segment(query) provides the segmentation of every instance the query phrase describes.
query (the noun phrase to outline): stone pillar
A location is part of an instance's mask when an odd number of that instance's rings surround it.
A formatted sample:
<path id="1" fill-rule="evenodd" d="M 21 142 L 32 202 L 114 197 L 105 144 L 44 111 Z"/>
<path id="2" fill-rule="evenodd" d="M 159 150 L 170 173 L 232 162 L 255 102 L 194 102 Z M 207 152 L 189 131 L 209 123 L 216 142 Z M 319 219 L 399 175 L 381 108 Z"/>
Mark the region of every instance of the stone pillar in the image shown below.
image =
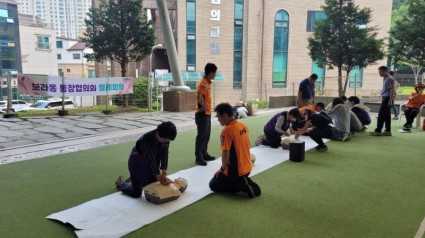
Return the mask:
<path id="1" fill-rule="evenodd" d="M 176 112 L 193 111 L 196 109 L 196 92 L 194 91 L 165 91 L 163 93 L 164 111 Z"/>

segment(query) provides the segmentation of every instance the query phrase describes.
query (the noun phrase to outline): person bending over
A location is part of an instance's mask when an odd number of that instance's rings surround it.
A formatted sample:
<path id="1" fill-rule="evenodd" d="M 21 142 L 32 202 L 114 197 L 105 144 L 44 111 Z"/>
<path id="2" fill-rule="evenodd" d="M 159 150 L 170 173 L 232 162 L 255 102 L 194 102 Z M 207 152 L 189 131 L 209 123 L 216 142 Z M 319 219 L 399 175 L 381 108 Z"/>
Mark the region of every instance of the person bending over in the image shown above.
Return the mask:
<path id="1" fill-rule="evenodd" d="M 365 128 L 367 126 L 371 124 L 371 118 L 369 113 L 370 109 L 366 106 L 360 103 L 360 99 L 356 96 L 352 96 L 348 98 L 348 101 L 351 107 L 351 111 L 355 114 Z"/>
<path id="2" fill-rule="evenodd" d="M 256 146 L 260 145 L 260 144 L 272 147 L 273 148 L 277 148 L 281 146 L 281 136 L 289 136 L 291 132 L 287 132 L 293 122 L 297 127 L 301 120 L 301 114 L 297 108 L 294 108 L 289 111 L 284 111 L 276 114 L 268 121 L 264 127 L 264 135 L 259 136 L 256 141 Z"/>
<path id="3" fill-rule="evenodd" d="M 143 187 L 151 183 L 159 181 L 162 185 L 169 185 L 172 181 L 167 177 L 168 157 L 168 152 L 170 141 L 172 141 L 176 138 L 177 132 L 176 127 L 172 122 L 168 121 L 169 122 L 163 122 L 157 126 L 157 129 L 150 131 L 140 137 L 137 141 L 130 154 L 128 161 L 128 167 L 131 181 L 125 181 L 123 176 L 119 176 L 116 182 L 117 189 L 134 198 L 138 198 L 141 197 Z"/>
<path id="4" fill-rule="evenodd" d="M 259 186 L 248 177 L 252 169 L 252 164 L 250 156 L 250 144 L 248 127 L 233 117 L 233 113 L 232 106 L 227 103 L 221 103 L 215 107 L 216 116 L 219 122 L 223 127 L 220 137 L 222 154 L 222 164 L 219 170 L 214 175 L 209 184 L 211 190 L 218 193 L 237 193 L 241 191 L 247 193 L 250 198 L 253 198 L 261 195 L 261 190 Z"/>
<path id="5" fill-rule="evenodd" d="M 306 122 L 303 128 L 295 132 L 295 139 L 297 139 L 304 133 L 308 132 L 311 139 L 315 141 L 319 145 L 315 147 L 316 151 L 321 152 L 328 150 L 328 148 L 323 141 L 323 138 L 332 138 L 334 133 L 333 128 L 332 121 L 327 117 L 323 115 L 319 114 L 311 113 L 308 117 Z"/>
<path id="6" fill-rule="evenodd" d="M 343 99 L 340 98 L 342 97 L 337 97 L 333 99 L 332 103 L 332 107 L 328 113 L 328 114 L 334 121 L 335 128 L 333 137 L 331 138 L 333 139 L 345 141 L 350 139 L 351 138 L 350 127 L 350 109 L 347 104 L 344 103 Z"/>

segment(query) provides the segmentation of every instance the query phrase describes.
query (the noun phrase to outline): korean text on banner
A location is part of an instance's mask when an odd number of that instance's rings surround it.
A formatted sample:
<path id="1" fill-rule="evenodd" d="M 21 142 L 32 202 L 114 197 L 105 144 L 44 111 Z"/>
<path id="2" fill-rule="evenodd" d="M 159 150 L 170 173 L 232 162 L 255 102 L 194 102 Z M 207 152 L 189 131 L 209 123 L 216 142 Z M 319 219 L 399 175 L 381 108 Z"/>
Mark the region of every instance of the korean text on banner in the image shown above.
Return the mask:
<path id="1" fill-rule="evenodd" d="M 67 96 L 105 95 L 109 94 L 109 95 L 132 94 L 133 92 L 134 79 L 129 77 L 98 78 L 65 78 L 65 82 L 63 85 L 61 77 L 57 76 L 22 74 L 18 74 L 18 86 L 21 94 L 34 95 L 57 96 L 62 96 L 63 92 Z"/>

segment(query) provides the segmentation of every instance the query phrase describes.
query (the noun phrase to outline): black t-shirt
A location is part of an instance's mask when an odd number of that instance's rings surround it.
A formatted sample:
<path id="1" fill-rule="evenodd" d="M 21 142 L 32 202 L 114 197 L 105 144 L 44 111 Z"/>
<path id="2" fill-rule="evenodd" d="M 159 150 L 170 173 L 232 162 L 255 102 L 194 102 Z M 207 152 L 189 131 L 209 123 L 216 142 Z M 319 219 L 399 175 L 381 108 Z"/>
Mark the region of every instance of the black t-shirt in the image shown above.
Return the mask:
<path id="1" fill-rule="evenodd" d="M 318 114 L 311 114 L 308 118 L 308 120 L 310 120 L 312 125 L 319 129 L 322 129 L 328 127 L 329 123 L 331 123 L 331 121 L 326 116 Z"/>

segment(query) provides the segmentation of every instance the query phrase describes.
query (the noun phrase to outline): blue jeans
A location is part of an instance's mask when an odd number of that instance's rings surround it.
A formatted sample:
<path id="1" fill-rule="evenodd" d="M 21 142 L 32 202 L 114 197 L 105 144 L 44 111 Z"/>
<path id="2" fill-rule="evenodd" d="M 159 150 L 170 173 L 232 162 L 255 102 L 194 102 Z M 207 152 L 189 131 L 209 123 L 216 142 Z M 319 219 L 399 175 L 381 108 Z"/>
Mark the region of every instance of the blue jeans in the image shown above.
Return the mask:
<path id="1" fill-rule="evenodd" d="M 397 117 L 398 115 L 397 109 L 395 105 L 394 106 L 394 101 L 391 108 L 391 109 L 394 115 L 394 117 Z"/>

